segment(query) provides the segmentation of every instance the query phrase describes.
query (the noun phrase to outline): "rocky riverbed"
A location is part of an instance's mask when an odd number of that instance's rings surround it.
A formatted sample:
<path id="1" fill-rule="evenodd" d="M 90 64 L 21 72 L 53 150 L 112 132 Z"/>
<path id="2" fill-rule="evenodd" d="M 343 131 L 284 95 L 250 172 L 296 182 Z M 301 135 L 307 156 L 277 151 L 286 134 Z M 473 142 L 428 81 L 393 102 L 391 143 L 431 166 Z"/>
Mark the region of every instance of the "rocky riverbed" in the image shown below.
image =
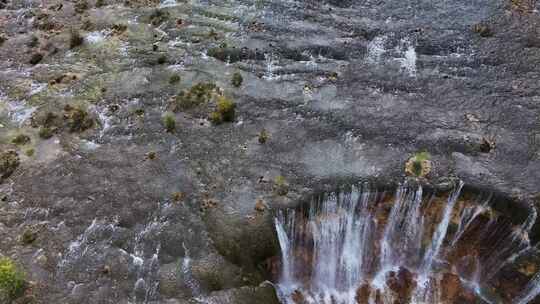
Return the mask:
<path id="1" fill-rule="evenodd" d="M 14 303 L 157 303 L 278 304 L 272 281 L 280 251 L 274 227 L 273 210 L 298 203 L 317 191 L 345 183 L 368 181 L 381 188 L 413 177 L 426 186 L 445 191 L 459 178 L 469 193 L 493 193 L 506 203 L 499 209 L 509 217 L 522 217 L 524 208 L 539 207 L 540 175 L 540 5 L 533 0 L 418 1 L 282 0 L 132 0 L 120 1 L 0 0 L 0 254 L 15 261 L 26 273 L 27 289 Z M 533 263 L 520 273 L 530 279 L 540 266 Z M 540 227 L 533 226 L 531 238 L 534 243 L 540 238 Z"/>

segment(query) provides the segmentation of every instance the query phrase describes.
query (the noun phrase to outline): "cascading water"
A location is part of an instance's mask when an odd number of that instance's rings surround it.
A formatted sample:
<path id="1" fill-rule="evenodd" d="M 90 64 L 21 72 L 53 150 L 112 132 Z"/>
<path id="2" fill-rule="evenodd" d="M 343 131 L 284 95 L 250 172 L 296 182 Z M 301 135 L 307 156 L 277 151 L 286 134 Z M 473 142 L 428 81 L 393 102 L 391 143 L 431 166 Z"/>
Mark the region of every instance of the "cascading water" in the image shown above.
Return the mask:
<path id="1" fill-rule="evenodd" d="M 317 197 L 309 204 L 304 204 L 297 208 L 277 211 L 275 223 L 282 256 L 281 271 L 278 281 L 278 293 L 283 303 L 288 304 L 307 303 L 324 304 L 467 303 L 528 303 L 540 293 L 540 275 L 536 275 L 527 286 L 518 293 L 500 295 L 493 293 L 502 267 L 532 248 L 529 243 L 528 234 L 536 217 L 535 211 L 522 225 L 516 225 L 492 209 L 488 200 L 475 201 L 460 196 L 464 184 L 460 182 L 450 194 L 444 197 L 425 194 L 421 186 L 415 187 L 401 185 L 392 200 L 387 194 L 369 190 L 369 186 L 354 187 L 349 191 L 323 194 Z"/>

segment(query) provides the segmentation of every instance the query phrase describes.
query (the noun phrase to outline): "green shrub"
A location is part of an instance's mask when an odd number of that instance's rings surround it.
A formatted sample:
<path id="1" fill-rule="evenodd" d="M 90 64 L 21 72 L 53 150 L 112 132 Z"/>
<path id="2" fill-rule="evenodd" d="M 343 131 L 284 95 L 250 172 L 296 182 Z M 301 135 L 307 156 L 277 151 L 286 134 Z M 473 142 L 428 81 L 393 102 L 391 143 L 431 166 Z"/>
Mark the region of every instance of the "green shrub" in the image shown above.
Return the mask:
<path id="1" fill-rule="evenodd" d="M 19 166 L 20 162 L 17 152 L 13 151 L 6 151 L 0 153 L 0 180 L 9 177 L 16 169 Z"/>
<path id="2" fill-rule="evenodd" d="M 103 0 L 96 0 L 95 5 L 95 6 L 99 8 L 100 7 L 104 6 L 105 5 L 105 1 Z"/>
<path id="3" fill-rule="evenodd" d="M 416 176 L 420 176 L 422 174 L 422 170 L 423 166 L 422 167 L 422 162 L 418 160 L 413 160 L 411 169 L 412 173 Z"/>
<path id="4" fill-rule="evenodd" d="M 224 122 L 230 122 L 234 121 L 235 113 L 235 104 L 229 99 L 223 96 L 220 96 L 217 102 L 217 109 L 209 114 L 209 119 L 212 123 L 217 124 Z"/>
<path id="5" fill-rule="evenodd" d="M 148 152 L 146 155 L 146 159 L 151 160 L 155 160 L 157 157 L 157 153 L 155 151 L 151 151 L 152 152 Z"/>
<path id="6" fill-rule="evenodd" d="M 258 140 L 258 141 L 261 145 L 262 144 L 266 143 L 269 138 L 269 136 L 268 132 L 264 129 L 259 133 Z"/>
<path id="7" fill-rule="evenodd" d="M 89 8 L 88 4 L 86 0 L 80 0 L 76 2 L 74 6 L 76 13 L 80 14 L 82 13 Z"/>
<path id="8" fill-rule="evenodd" d="M 214 92 L 218 87 L 213 83 L 198 83 L 190 88 L 189 90 L 180 92 L 180 94 L 176 97 L 173 109 L 174 112 L 188 110 L 197 106 L 201 105 L 210 101 Z"/>
<path id="9" fill-rule="evenodd" d="M 0 299 L 5 298 L 12 300 L 17 298 L 21 296 L 24 292 L 26 286 L 25 277 L 24 273 L 19 269 L 11 259 L 7 258 L 0 258 Z"/>
<path id="10" fill-rule="evenodd" d="M 419 177 L 425 177 L 431 170 L 431 164 L 430 160 L 431 156 L 428 152 L 418 152 L 413 155 L 407 162 L 405 166 L 405 170 L 408 175 Z"/>
<path id="11" fill-rule="evenodd" d="M 78 31 L 72 29 L 70 32 L 69 45 L 71 50 L 83 44 L 84 40 L 83 38 Z"/>
<path id="12" fill-rule="evenodd" d="M 274 179 L 274 190 L 276 194 L 283 196 L 287 195 L 288 191 L 288 185 L 284 177 L 280 175 Z"/>
<path id="13" fill-rule="evenodd" d="M 163 55 L 158 56 L 157 60 L 157 64 L 161 64 L 160 65 L 167 63 L 167 59 L 168 60 L 166 55 L 162 54 Z"/>
<path id="14" fill-rule="evenodd" d="M 54 133 L 52 128 L 46 127 L 44 126 L 39 129 L 39 133 L 40 138 L 44 139 L 48 139 L 52 137 Z"/>
<path id="15" fill-rule="evenodd" d="M 241 74 L 238 72 L 237 72 L 233 74 L 231 82 L 234 87 L 239 87 L 241 86 L 243 82 L 243 78 Z"/>
<path id="16" fill-rule="evenodd" d="M 164 115 L 163 119 L 163 123 L 167 132 L 171 133 L 175 131 L 176 127 L 176 121 L 174 115 L 168 113 Z"/>
<path id="17" fill-rule="evenodd" d="M 477 33 L 482 37 L 490 37 L 494 35 L 493 31 L 491 29 L 488 25 L 480 23 L 473 26 L 473 31 Z"/>
<path id="18" fill-rule="evenodd" d="M 175 74 L 170 76 L 169 81 L 170 84 L 174 84 L 180 82 L 181 78 L 178 74 Z"/>
<path id="19" fill-rule="evenodd" d="M 19 134 L 12 139 L 12 143 L 18 145 L 24 145 L 30 142 L 31 141 L 30 137 L 24 134 Z"/>
<path id="20" fill-rule="evenodd" d="M 30 64 L 35 65 L 39 63 L 43 58 L 43 55 L 40 53 L 35 52 L 37 53 L 33 53 L 30 58 L 29 61 Z"/>
<path id="21" fill-rule="evenodd" d="M 210 122 L 212 122 L 214 124 L 219 124 L 223 122 L 223 118 L 221 114 L 219 112 L 215 111 L 214 111 L 210 113 L 208 118 Z"/>
<path id="22" fill-rule="evenodd" d="M 164 10 L 157 9 L 153 11 L 150 16 L 150 21 L 153 26 L 157 26 L 164 22 L 169 18 L 169 14 L 168 12 Z"/>
<path id="23" fill-rule="evenodd" d="M 92 127 L 94 123 L 93 119 L 90 116 L 86 111 L 81 108 L 77 107 L 71 108 L 73 107 L 66 107 L 65 110 L 67 112 L 65 116 L 67 120 L 67 125 L 69 128 L 70 132 L 81 132 L 86 130 Z"/>
<path id="24" fill-rule="evenodd" d="M 21 236 L 21 239 L 22 243 L 27 245 L 33 243 L 37 238 L 37 234 L 34 230 L 30 229 L 25 229 L 25 230 Z"/>
<path id="25" fill-rule="evenodd" d="M 31 35 L 28 40 L 26 44 L 29 48 L 34 48 L 38 46 L 39 44 L 39 40 L 37 36 L 33 35 Z"/>
<path id="26" fill-rule="evenodd" d="M 145 112 L 146 111 L 142 108 L 139 108 L 135 110 L 134 113 L 138 116 L 144 116 Z"/>

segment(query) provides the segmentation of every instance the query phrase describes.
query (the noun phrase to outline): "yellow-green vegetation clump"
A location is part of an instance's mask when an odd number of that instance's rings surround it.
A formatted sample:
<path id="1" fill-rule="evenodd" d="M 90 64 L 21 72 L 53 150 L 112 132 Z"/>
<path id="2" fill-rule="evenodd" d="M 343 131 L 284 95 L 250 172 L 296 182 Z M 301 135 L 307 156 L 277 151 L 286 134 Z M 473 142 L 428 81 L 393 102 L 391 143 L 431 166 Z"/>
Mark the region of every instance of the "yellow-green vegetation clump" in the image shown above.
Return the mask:
<path id="1" fill-rule="evenodd" d="M 287 195 L 288 191 L 288 185 L 284 177 L 280 175 L 274 178 L 274 192 L 279 195 L 282 196 L 283 196 Z"/>
<path id="2" fill-rule="evenodd" d="M 26 283 L 25 282 L 25 275 L 10 258 L 0 258 L 0 299 L 4 304 L 3 300 L 6 300 L 8 302 L 21 296 L 24 292 Z"/>
<path id="3" fill-rule="evenodd" d="M 175 131 L 176 127 L 176 121 L 174 115 L 170 113 L 166 113 L 163 117 L 163 124 L 167 132 L 172 133 Z"/>
<path id="4" fill-rule="evenodd" d="M 430 172 L 432 167 L 430 159 L 431 157 L 428 152 L 420 152 L 415 154 L 406 162 L 405 169 L 406 174 L 410 176 L 423 177 L 427 176 Z"/>
<path id="5" fill-rule="evenodd" d="M 16 145 L 23 145 L 28 144 L 31 140 L 29 136 L 24 134 L 19 134 L 12 139 L 12 143 Z"/>
<path id="6" fill-rule="evenodd" d="M 235 109 L 236 105 L 232 100 L 224 96 L 218 96 L 216 110 L 210 114 L 209 118 L 214 124 L 218 124 L 224 122 L 230 122 L 234 121 L 235 115 Z"/>
<path id="7" fill-rule="evenodd" d="M 218 88 L 214 83 L 199 83 L 186 90 L 182 91 L 176 98 L 173 104 L 172 110 L 175 112 L 188 110 L 200 105 L 207 103 L 211 100 L 214 93 Z"/>
<path id="8" fill-rule="evenodd" d="M 269 136 L 268 132 L 264 129 L 259 133 L 258 138 L 258 142 L 261 144 L 263 144 L 267 142 L 269 138 Z"/>

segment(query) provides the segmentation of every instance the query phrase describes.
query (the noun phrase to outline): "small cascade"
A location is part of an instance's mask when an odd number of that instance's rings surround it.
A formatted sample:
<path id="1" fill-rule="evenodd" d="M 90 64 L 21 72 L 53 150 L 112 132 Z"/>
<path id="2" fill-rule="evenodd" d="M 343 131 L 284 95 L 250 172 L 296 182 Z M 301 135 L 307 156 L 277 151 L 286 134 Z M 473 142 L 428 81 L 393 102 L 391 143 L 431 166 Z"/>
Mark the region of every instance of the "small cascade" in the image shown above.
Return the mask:
<path id="1" fill-rule="evenodd" d="M 424 275 L 428 274 L 431 270 L 432 265 L 435 258 L 437 258 L 444 239 L 446 236 L 452 213 L 455 203 L 456 203 L 464 183 L 460 181 L 459 184 L 452 194 L 449 197 L 446 205 L 444 211 L 443 218 L 437 227 L 435 234 L 432 239 L 432 242 L 428 249 L 423 261 L 422 270 Z"/>
<path id="2" fill-rule="evenodd" d="M 185 243 L 181 243 L 184 249 L 185 255 L 181 267 L 181 273 L 183 280 L 188 288 L 191 290 L 193 297 L 197 297 L 201 294 L 200 287 L 198 281 L 194 278 L 192 273 L 191 264 L 192 260 L 191 259 L 190 252 Z"/>
<path id="3" fill-rule="evenodd" d="M 75 240 L 71 242 L 66 253 L 63 256 L 58 265 L 61 272 L 75 272 L 79 269 L 82 271 L 88 271 L 90 266 L 96 269 L 101 266 L 100 263 L 100 259 L 104 253 L 106 248 L 110 247 L 113 234 L 117 228 L 116 226 L 117 222 L 109 223 L 103 220 L 94 219 L 81 235 Z"/>
<path id="4" fill-rule="evenodd" d="M 145 304 L 158 300 L 159 276 L 159 256 L 161 245 L 158 237 L 167 223 L 166 219 L 162 215 L 162 209 L 168 206 L 158 205 L 158 209 L 152 219 L 136 234 L 133 252 L 130 256 L 132 257 L 132 262 L 136 276 L 136 281 L 133 290 L 133 298 L 136 304 Z"/>
<path id="5" fill-rule="evenodd" d="M 406 72 L 412 77 L 416 77 L 417 67 L 416 69 L 417 60 L 417 56 L 415 48 L 412 42 L 407 39 L 403 39 L 401 42 L 403 46 L 402 47 L 403 58 L 398 59 L 401 65 L 401 68 Z"/>
<path id="6" fill-rule="evenodd" d="M 382 58 L 382 57 L 385 53 L 386 52 L 385 45 L 387 38 L 384 36 L 377 36 L 379 37 L 375 37 L 372 41 L 370 41 L 367 47 L 367 54 L 366 59 L 369 63 L 376 64 L 380 62 Z"/>
<path id="7" fill-rule="evenodd" d="M 277 63 L 276 55 L 272 54 L 265 53 L 264 55 L 266 68 L 263 78 L 267 80 L 274 80 L 278 78 L 278 76 L 274 73 L 277 69 L 276 65 Z"/>
<path id="8" fill-rule="evenodd" d="M 536 220 L 536 212 L 532 212 L 528 219 L 521 224 L 515 224 L 491 208 L 490 200 L 476 201 L 460 196 L 464 185 L 461 181 L 448 195 L 426 193 L 421 186 L 413 187 L 406 184 L 399 186 L 393 196 L 372 190 L 366 185 L 352 187 L 349 191 L 320 194 L 308 204 L 303 204 L 294 209 L 276 211 L 275 224 L 282 255 L 281 270 L 277 285 L 280 298 L 284 304 L 302 303 L 325 304 L 392 304 L 399 300 L 403 303 L 454 303 L 459 299 L 475 299 L 481 303 L 516 303 L 498 295 L 496 291 L 503 267 L 531 248 L 528 238 L 531 222 Z M 526 304 L 540 293 L 540 274 L 532 279 L 521 295 L 512 294 L 513 299 L 519 298 L 519 304 Z"/>

